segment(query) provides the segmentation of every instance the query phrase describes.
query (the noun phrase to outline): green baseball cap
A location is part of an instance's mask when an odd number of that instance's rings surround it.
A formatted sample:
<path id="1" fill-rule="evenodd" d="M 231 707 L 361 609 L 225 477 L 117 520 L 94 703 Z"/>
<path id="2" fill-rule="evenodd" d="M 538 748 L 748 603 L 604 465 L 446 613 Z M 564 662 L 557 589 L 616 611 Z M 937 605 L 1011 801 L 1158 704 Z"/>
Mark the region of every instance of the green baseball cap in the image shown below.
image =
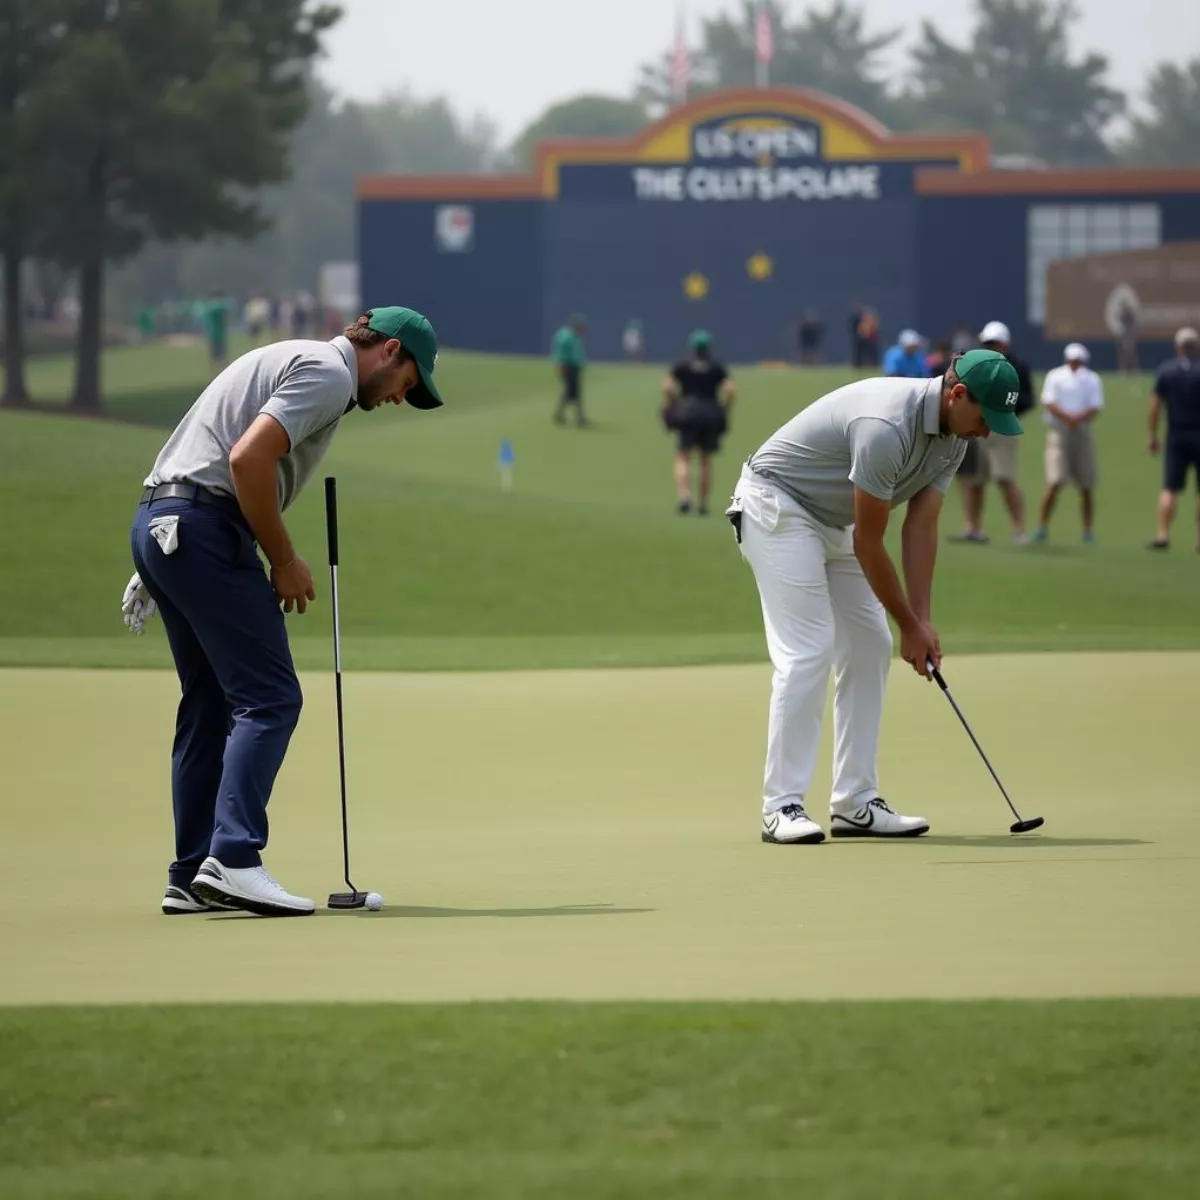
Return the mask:
<path id="1" fill-rule="evenodd" d="M 965 385 L 971 397 L 982 408 L 984 420 L 990 431 L 1001 435 L 1016 436 L 1023 434 L 1023 427 L 1015 412 L 1020 386 L 1016 371 L 1004 355 L 992 350 L 973 349 L 960 356 L 953 365 L 959 381 Z"/>
<path id="2" fill-rule="evenodd" d="M 711 335 L 707 330 L 699 329 L 690 334 L 690 344 L 695 348 L 708 347 L 711 343 L 712 339 Z"/>
<path id="3" fill-rule="evenodd" d="M 398 339 L 406 350 L 410 352 L 417 363 L 421 384 L 407 393 L 405 402 L 418 409 L 428 410 L 442 406 L 444 402 L 433 380 L 433 373 L 438 359 L 438 344 L 436 334 L 427 317 L 407 307 L 392 306 L 367 310 L 369 328 L 388 337 Z"/>

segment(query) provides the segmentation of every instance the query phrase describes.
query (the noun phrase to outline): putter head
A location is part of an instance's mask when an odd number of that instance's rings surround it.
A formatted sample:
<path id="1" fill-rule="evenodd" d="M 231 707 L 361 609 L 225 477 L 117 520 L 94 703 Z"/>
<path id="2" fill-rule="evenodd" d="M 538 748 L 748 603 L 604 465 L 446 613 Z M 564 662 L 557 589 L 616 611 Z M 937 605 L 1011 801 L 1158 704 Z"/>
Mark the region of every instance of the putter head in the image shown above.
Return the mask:
<path id="1" fill-rule="evenodd" d="M 1041 827 L 1044 823 L 1044 819 L 1040 817 L 1032 818 L 1018 821 L 1010 827 L 1010 832 L 1016 834 L 1029 832 Z"/>
<path id="2" fill-rule="evenodd" d="M 368 893 L 364 892 L 352 891 L 353 892 L 331 893 L 328 898 L 328 908 L 333 909 L 357 909 L 365 906 Z"/>

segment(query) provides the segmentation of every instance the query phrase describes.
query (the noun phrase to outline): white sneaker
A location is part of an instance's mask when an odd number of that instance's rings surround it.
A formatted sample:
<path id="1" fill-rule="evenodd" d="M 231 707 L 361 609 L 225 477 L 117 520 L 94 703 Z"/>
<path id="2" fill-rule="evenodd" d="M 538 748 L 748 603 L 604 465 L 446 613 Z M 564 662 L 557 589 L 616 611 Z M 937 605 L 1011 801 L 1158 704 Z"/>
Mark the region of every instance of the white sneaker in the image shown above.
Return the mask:
<path id="1" fill-rule="evenodd" d="M 833 813 L 831 817 L 831 834 L 835 837 L 914 837 L 928 832 L 930 823 L 924 818 L 897 814 L 879 797 L 858 808 L 842 813 Z"/>
<path id="2" fill-rule="evenodd" d="M 761 840 L 768 843 L 789 844 L 820 843 L 825 839 L 825 834 L 821 827 L 809 818 L 800 804 L 790 804 L 776 811 L 763 814 L 763 820 Z"/>
<path id="3" fill-rule="evenodd" d="M 167 915 L 179 915 L 205 912 L 232 911 L 232 906 L 222 903 L 210 903 L 200 898 L 187 887 L 168 885 L 164 892 L 162 903 L 162 912 Z"/>
<path id="4" fill-rule="evenodd" d="M 214 857 L 210 856 L 201 864 L 190 890 L 206 902 L 226 905 L 263 916 L 284 916 L 311 915 L 315 910 L 315 903 L 310 899 L 291 895 L 261 866 L 243 869 L 227 868 Z"/>

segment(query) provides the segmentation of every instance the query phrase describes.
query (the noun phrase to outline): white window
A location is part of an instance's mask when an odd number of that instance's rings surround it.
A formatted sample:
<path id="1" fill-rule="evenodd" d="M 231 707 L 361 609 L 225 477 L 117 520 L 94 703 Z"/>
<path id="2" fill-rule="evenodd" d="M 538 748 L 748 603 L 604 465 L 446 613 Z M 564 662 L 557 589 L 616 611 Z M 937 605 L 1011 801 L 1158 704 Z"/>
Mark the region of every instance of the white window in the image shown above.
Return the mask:
<path id="1" fill-rule="evenodd" d="M 1089 205 L 1031 205 L 1027 211 L 1027 318 L 1031 323 L 1040 324 L 1044 321 L 1047 266 L 1056 261 L 1101 253 L 1157 248 L 1161 243 L 1161 213 L 1157 204 L 1108 204 Z"/>

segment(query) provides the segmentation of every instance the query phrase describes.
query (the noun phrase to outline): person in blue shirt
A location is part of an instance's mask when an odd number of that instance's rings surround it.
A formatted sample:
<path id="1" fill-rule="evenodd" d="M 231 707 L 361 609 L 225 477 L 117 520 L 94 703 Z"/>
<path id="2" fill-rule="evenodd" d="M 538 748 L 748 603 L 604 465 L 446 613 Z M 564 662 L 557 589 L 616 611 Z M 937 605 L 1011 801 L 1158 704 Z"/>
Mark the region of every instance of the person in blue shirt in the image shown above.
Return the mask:
<path id="1" fill-rule="evenodd" d="M 1175 514 L 1179 493 L 1185 489 L 1190 468 L 1195 470 L 1197 488 L 1200 492 L 1200 332 L 1192 328 L 1182 328 L 1175 336 L 1176 357 L 1162 366 L 1156 375 L 1149 415 L 1149 452 L 1156 455 L 1160 448 L 1158 432 L 1160 417 L 1165 409 L 1167 428 L 1165 442 L 1161 446 L 1164 458 L 1163 479 L 1158 505 L 1156 537 L 1147 545 L 1152 550 L 1166 550 L 1169 546 L 1169 530 Z M 1197 551 L 1200 552 L 1200 507 L 1197 511 Z"/>
<path id="2" fill-rule="evenodd" d="M 893 377 L 930 378 L 929 369 L 924 355 L 921 351 L 922 339 L 918 333 L 910 328 L 900 332 L 897 344 L 892 346 L 885 354 L 883 362 L 883 371 L 885 375 Z"/>

